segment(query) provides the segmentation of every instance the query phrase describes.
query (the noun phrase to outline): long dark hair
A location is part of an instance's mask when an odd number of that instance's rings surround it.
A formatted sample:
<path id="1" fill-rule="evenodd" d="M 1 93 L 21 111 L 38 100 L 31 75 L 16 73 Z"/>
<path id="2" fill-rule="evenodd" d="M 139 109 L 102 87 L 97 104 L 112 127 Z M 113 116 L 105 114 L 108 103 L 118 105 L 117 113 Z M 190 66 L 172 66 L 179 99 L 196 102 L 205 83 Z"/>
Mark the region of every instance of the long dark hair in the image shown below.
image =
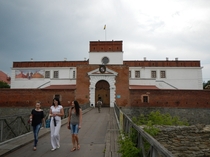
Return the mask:
<path id="1" fill-rule="evenodd" d="M 75 100 L 74 102 L 73 100 L 74 104 L 77 117 L 78 115 L 79 117 L 80 107 L 78 101 Z"/>
<path id="2" fill-rule="evenodd" d="M 55 106 L 54 101 L 55 99 L 58 103 L 58 105 L 62 105 L 61 104 L 59 99 L 55 97 L 53 100 L 53 101 L 52 105 Z"/>

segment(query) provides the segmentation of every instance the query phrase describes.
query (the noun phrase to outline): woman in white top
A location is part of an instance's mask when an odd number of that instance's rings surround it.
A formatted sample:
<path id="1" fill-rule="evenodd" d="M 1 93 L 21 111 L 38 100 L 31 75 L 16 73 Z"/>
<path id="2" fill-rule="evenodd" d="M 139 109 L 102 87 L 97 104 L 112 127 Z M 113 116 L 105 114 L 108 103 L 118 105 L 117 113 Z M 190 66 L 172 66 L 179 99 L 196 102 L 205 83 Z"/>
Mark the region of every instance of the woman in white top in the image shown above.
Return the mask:
<path id="1" fill-rule="evenodd" d="M 64 111 L 62 105 L 61 105 L 59 100 L 58 98 L 54 98 L 53 100 L 53 104 L 50 108 L 50 112 L 49 112 L 51 119 L 50 125 L 51 135 L 51 142 L 52 148 L 51 150 L 53 151 L 57 149 L 58 148 L 60 148 L 60 136 L 59 132 L 60 134 L 61 122 L 61 118 L 64 114 Z"/>

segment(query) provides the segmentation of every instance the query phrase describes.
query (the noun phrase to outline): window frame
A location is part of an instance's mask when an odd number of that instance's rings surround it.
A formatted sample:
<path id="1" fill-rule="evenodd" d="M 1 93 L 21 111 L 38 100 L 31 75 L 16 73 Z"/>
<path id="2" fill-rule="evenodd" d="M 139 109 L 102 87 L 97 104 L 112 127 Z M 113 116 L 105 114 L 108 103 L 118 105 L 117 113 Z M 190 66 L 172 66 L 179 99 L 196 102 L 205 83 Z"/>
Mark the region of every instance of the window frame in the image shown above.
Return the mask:
<path id="1" fill-rule="evenodd" d="M 53 78 L 59 78 L 59 71 L 53 71 Z M 57 72 L 57 74 L 56 73 Z M 57 76 L 56 76 L 57 75 Z"/>
<path id="2" fill-rule="evenodd" d="M 151 72 L 151 78 L 157 78 L 157 71 L 153 70 Z"/>
<path id="3" fill-rule="evenodd" d="M 136 70 L 135 73 L 135 78 L 140 78 L 140 70 Z"/>
<path id="4" fill-rule="evenodd" d="M 166 71 L 165 70 L 161 70 L 160 73 L 160 78 L 166 78 Z"/>
<path id="5" fill-rule="evenodd" d="M 51 71 L 45 71 L 45 78 L 50 78 L 50 72 Z M 49 74 L 47 74 L 48 72 Z M 48 75 L 49 75 L 49 76 L 48 77 Z"/>
<path id="6" fill-rule="evenodd" d="M 145 94 L 141 95 L 142 104 L 143 103 L 149 103 L 149 95 Z"/>
<path id="7" fill-rule="evenodd" d="M 73 76 L 71 77 L 76 78 L 76 72 L 77 71 L 73 70 Z"/>

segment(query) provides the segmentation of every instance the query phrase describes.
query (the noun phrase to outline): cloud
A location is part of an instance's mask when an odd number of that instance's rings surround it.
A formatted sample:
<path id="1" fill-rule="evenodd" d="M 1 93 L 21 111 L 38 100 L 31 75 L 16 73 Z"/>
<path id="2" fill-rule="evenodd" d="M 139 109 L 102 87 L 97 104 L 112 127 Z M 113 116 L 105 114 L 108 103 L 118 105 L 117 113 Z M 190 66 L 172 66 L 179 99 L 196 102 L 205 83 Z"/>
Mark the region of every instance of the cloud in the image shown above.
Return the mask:
<path id="1" fill-rule="evenodd" d="M 172 0 L 150 0 L 146 1 L 140 0 L 139 1 L 133 0 L 119 0 L 115 1 L 109 0 L 105 1 L 99 0 L 82 1 L 64 0 L 54 1 L 40 0 L 34 1 L 20 0 L 16 1 L 0 0 L 0 7 L 0 69 L 10 74 L 13 61 L 26 61 L 32 58 L 38 61 L 63 60 L 65 57 L 68 60 L 82 60 L 88 57 L 89 45 L 89 41 L 106 40 L 123 40 L 124 56 L 124 60 L 136 58 L 140 60 L 145 57 L 154 60 L 163 60 L 167 57 L 174 60 L 177 56 L 181 60 L 201 60 L 203 67 L 203 77 L 210 80 L 210 74 L 206 71 L 210 70 L 209 66 L 210 60 L 209 52 L 210 46 L 210 34 L 209 30 L 210 26 L 210 1 L 206 0 L 186 0 L 184 1 L 180 0 L 176 1 Z M 105 31 L 103 29 L 105 23 L 107 27 Z"/>

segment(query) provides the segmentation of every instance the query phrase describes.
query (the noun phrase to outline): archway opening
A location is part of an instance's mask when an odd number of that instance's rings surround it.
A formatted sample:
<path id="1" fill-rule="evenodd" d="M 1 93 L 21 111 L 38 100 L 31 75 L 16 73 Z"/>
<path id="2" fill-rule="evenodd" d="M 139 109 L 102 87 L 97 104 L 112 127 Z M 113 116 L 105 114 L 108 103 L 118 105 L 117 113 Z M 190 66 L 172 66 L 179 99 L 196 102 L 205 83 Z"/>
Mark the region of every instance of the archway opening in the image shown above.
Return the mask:
<path id="1" fill-rule="evenodd" d="M 97 82 L 95 88 L 95 101 L 96 103 L 98 99 L 101 98 L 103 103 L 103 107 L 110 107 L 110 86 L 108 82 L 104 80 L 101 80 Z"/>

